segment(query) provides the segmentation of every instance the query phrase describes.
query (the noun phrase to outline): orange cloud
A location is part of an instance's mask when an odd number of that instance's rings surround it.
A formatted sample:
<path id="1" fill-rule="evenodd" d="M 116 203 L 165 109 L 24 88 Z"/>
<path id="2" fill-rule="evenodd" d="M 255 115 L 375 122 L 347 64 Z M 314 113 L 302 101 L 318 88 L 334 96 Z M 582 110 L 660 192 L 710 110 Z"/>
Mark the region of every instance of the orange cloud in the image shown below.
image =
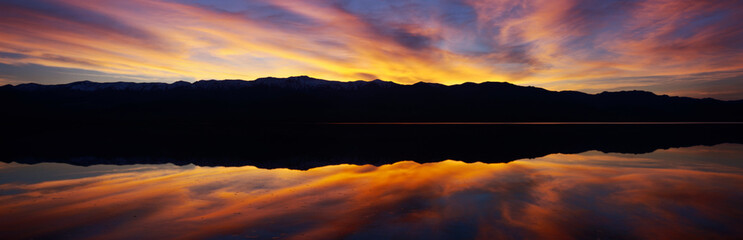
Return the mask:
<path id="1" fill-rule="evenodd" d="M 11 65 L 34 64 L 45 66 L 88 70 L 111 74 L 135 75 L 147 80 L 254 78 L 268 76 L 310 75 L 321 78 L 347 80 L 379 78 L 404 83 L 421 81 L 455 84 L 464 82 L 507 81 L 559 90 L 565 89 L 594 91 L 630 88 L 696 94 L 686 81 L 672 76 L 742 70 L 743 52 L 739 40 L 742 35 L 739 12 L 742 6 L 735 1 L 605 1 L 601 2 L 577 0 L 543 1 L 503 1 L 475 0 L 449 1 L 433 4 L 428 1 L 410 0 L 392 2 L 334 1 L 245 1 L 242 6 L 221 6 L 219 1 L 152 1 L 107 1 L 50 0 L 37 3 L 8 2 L 1 5 L 4 13 L 0 19 L 0 63 Z M 666 75 L 668 80 L 649 83 L 639 80 Z M 22 54 L 23 58 L 3 58 L 1 54 Z M 720 87 L 704 91 L 723 91 Z M 672 91 L 667 86 L 685 89 Z"/>

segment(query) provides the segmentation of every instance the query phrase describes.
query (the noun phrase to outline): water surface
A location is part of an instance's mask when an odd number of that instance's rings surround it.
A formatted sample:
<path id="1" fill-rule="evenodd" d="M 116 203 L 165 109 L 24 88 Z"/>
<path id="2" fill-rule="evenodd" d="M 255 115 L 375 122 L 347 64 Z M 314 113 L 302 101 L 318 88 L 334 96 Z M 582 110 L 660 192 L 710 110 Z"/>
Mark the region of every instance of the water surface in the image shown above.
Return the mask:
<path id="1" fill-rule="evenodd" d="M 421 164 L 409 160 L 380 166 L 343 164 L 313 168 L 308 170 L 264 169 L 250 166 L 238 167 L 202 167 L 191 165 L 99 165 L 83 167 L 57 163 L 24 164 L 0 162 L 0 235 L 7 239 L 42 238 L 90 239 L 95 238 L 120 239 L 202 238 L 210 239 L 276 238 L 287 239 L 453 239 L 538 239 L 688 239 L 739 238 L 743 233 L 743 144 L 723 144 L 659 150 L 648 154 L 609 154 L 593 151 L 576 154 L 557 154 L 505 163 L 469 163 L 453 160 Z"/>

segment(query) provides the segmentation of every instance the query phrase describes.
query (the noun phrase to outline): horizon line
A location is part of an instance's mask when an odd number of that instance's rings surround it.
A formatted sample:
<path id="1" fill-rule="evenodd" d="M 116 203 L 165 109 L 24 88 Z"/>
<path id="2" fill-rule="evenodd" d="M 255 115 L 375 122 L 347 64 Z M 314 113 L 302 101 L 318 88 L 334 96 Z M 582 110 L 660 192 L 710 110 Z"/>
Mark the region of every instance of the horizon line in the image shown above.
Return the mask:
<path id="1" fill-rule="evenodd" d="M 528 122 L 331 122 L 321 123 L 319 124 L 332 125 L 728 125 L 726 124 L 732 125 L 743 124 L 743 122 L 702 122 L 698 121 L 688 122 L 671 122 L 667 121 L 659 122 L 638 122 L 632 121 L 624 122 L 620 121 L 606 122 L 600 122 L 596 121 L 590 122 L 557 122 L 553 121 L 547 122 L 530 121 Z"/>
<path id="2" fill-rule="evenodd" d="M 658 96 L 678 97 L 682 98 L 705 99 L 710 99 L 728 102 L 743 101 L 743 99 L 733 99 L 727 100 L 710 97 L 696 97 L 658 93 L 652 91 L 639 89 L 627 90 L 618 90 L 614 91 L 606 90 L 594 93 L 577 90 L 554 90 L 542 87 L 531 85 L 522 85 L 506 81 L 493 81 L 491 80 L 479 82 L 473 82 L 471 81 L 448 85 L 441 83 L 420 81 L 415 83 L 409 84 L 401 83 L 379 79 L 369 80 L 351 80 L 347 81 L 339 80 L 332 80 L 317 78 L 307 75 L 295 75 L 297 76 L 281 77 L 275 77 L 271 76 L 261 77 L 252 80 L 240 79 L 204 79 L 192 81 L 180 80 L 172 82 L 160 81 L 161 82 L 153 81 L 140 82 L 130 81 L 106 81 L 82 80 L 65 83 L 49 84 L 44 84 L 31 82 L 25 83 L 0 85 L 0 87 L 4 87 L 9 86 L 14 87 L 28 84 L 44 86 L 59 86 L 72 84 L 76 83 L 87 82 L 103 84 L 110 83 L 122 83 L 145 84 L 157 84 L 159 83 L 171 85 L 180 82 L 185 82 L 190 84 L 194 84 L 201 81 L 238 81 L 253 82 L 262 79 L 274 78 L 275 79 L 308 78 L 322 81 L 340 83 L 369 82 L 379 81 L 393 84 L 401 86 L 412 86 L 418 84 L 427 84 L 451 87 L 452 86 L 459 86 L 467 84 L 502 83 L 520 87 L 541 89 L 553 92 L 577 92 L 592 95 L 597 95 L 603 93 L 634 92 L 644 92 L 651 93 Z"/>

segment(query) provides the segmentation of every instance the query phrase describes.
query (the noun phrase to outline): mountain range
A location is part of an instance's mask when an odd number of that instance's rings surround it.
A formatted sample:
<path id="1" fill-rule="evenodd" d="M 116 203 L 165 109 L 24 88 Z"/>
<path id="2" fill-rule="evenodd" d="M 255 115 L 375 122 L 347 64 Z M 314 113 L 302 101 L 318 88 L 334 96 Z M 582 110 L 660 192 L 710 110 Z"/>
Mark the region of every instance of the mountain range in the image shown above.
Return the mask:
<path id="1" fill-rule="evenodd" d="M 234 80 L 203 80 L 192 83 L 181 81 L 173 83 L 140 83 L 124 82 L 102 83 L 84 81 L 58 85 L 22 84 L 0 86 L 0 104 L 5 116 L 2 121 L 9 124 L 86 123 L 193 123 L 204 124 L 241 123 L 317 123 L 340 122 L 517 122 L 610 121 L 743 121 L 743 100 L 728 101 L 659 95 L 644 91 L 603 92 L 598 94 L 590 94 L 574 91 L 552 91 L 535 87 L 527 87 L 501 82 L 467 83 L 449 86 L 435 83 L 420 83 L 406 85 L 380 80 L 347 82 L 329 81 L 303 76 L 284 78 L 260 78 L 252 81 Z"/>

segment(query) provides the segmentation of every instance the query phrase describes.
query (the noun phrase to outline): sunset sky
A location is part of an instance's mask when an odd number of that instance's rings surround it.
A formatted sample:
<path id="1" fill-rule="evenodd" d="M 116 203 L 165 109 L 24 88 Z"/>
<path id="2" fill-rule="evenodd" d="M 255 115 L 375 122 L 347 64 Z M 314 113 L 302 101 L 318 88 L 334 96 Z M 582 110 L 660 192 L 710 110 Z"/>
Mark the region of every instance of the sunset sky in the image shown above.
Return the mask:
<path id="1" fill-rule="evenodd" d="M 103 81 L 170 82 L 179 80 L 194 81 L 204 79 L 252 79 L 268 76 L 283 77 L 299 75 L 342 81 L 379 79 L 408 84 L 420 81 L 453 84 L 468 82 L 505 81 L 520 85 L 530 85 L 555 90 L 575 90 L 593 92 L 639 89 L 663 94 L 726 99 L 743 99 L 743 4 L 738 0 L 627 0 L 623 1 L 559 0 L 280 0 L 229 0 L 219 1 L 197 0 L 38 0 L 0 0 L 0 84 L 38 83 L 51 84 L 84 80 Z"/>

